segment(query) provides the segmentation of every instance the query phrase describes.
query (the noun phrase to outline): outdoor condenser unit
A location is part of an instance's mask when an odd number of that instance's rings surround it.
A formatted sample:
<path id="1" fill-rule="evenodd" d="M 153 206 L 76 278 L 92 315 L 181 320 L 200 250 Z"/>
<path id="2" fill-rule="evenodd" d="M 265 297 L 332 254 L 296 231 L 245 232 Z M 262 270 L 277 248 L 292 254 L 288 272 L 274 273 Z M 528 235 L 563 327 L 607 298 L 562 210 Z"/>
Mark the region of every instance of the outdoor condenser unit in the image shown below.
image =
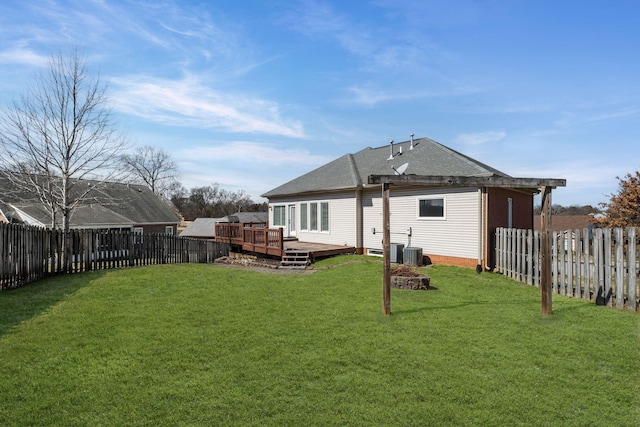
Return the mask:
<path id="1" fill-rule="evenodd" d="M 416 247 L 408 247 L 404 249 L 403 257 L 404 259 L 404 264 L 412 266 L 421 266 L 423 262 L 422 248 Z"/>
<path id="2" fill-rule="evenodd" d="M 390 246 L 390 262 L 393 263 L 401 264 L 403 261 L 403 252 L 404 244 L 395 243 L 391 243 Z"/>

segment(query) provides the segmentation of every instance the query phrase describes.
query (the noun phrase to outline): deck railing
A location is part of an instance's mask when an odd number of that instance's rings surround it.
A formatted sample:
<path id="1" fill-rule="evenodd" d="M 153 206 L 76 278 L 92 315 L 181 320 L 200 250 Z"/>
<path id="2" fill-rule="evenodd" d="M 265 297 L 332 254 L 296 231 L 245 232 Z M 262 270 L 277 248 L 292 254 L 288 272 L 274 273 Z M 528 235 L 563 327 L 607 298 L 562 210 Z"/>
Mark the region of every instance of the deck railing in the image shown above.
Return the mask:
<path id="1" fill-rule="evenodd" d="M 283 228 L 278 228 L 272 229 L 266 228 L 266 223 L 217 223 L 215 226 L 215 241 L 228 243 L 232 245 L 239 246 L 244 250 L 256 253 L 271 255 L 281 257 L 283 250 Z"/>

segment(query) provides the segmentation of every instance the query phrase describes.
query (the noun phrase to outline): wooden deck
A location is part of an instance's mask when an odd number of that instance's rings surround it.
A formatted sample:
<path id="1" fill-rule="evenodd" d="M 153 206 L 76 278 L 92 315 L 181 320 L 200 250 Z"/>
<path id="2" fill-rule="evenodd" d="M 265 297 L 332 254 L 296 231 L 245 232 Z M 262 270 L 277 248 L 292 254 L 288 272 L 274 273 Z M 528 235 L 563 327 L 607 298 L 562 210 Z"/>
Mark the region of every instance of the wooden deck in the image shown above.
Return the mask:
<path id="1" fill-rule="evenodd" d="M 284 241 L 284 251 L 293 250 L 303 252 L 308 252 L 312 262 L 320 258 L 343 254 L 352 254 L 356 252 L 355 247 L 335 245 L 318 243 L 306 242 L 296 240 Z"/>
<path id="2" fill-rule="evenodd" d="M 314 261 L 319 258 L 331 256 L 346 253 L 354 253 L 356 248 L 352 247 L 308 242 L 303 242 L 296 240 L 285 240 L 283 236 L 283 228 L 267 228 L 267 224 L 263 223 L 217 223 L 215 226 L 215 240 L 221 242 L 229 243 L 233 246 L 239 247 L 243 250 L 251 253 L 268 255 L 283 258 L 287 251 L 307 252 L 310 261 Z"/>

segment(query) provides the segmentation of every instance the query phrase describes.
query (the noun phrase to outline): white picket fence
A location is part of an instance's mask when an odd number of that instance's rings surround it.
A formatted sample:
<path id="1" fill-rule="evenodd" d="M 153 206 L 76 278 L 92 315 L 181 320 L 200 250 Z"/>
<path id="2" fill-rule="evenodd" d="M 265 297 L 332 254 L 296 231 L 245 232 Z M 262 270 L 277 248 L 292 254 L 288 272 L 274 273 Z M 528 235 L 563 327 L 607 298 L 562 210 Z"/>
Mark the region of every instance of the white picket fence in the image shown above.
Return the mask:
<path id="1" fill-rule="evenodd" d="M 638 228 L 626 228 L 602 229 L 598 228 L 570 230 L 552 233 L 552 285 L 554 293 L 594 301 L 598 304 L 634 311 L 638 310 L 640 293 L 638 275 L 640 274 Z M 521 282 L 540 287 L 540 231 L 499 228 L 496 231 L 496 271 Z"/>

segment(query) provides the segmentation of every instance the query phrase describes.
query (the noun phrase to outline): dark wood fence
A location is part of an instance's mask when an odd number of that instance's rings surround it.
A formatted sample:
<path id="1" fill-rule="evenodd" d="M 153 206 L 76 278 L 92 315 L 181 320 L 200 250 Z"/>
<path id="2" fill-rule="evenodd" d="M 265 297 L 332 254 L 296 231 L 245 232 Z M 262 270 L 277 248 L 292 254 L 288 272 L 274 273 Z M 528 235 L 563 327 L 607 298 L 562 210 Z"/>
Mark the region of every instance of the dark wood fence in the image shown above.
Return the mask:
<path id="1" fill-rule="evenodd" d="M 222 256 L 229 256 L 229 244 L 219 242 L 190 239 L 164 234 L 139 234 L 126 230 L 72 230 L 66 234 L 60 230 L 45 229 L 39 227 L 0 223 L 0 288 L 4 290 L 16 288 L 31 282 L 52 275 L 74 273 L 86 271 L 129 267 L 156 264 L 189 263 L 210 263 Z"/>
<path id="2" fill-rule="evenodd" d="M 637 228 L 598 229 L 579 229 L 552 233 L 552 285 L 554 293 L 595 301 L 600 304 L 633 311 L 637 311 L 640 306 L 640 235 Z M 540 233 L 527 230 L 500 228 L 496 232 L 496 270 L 512 278 L 531 285 L 540 286 Z"/>

